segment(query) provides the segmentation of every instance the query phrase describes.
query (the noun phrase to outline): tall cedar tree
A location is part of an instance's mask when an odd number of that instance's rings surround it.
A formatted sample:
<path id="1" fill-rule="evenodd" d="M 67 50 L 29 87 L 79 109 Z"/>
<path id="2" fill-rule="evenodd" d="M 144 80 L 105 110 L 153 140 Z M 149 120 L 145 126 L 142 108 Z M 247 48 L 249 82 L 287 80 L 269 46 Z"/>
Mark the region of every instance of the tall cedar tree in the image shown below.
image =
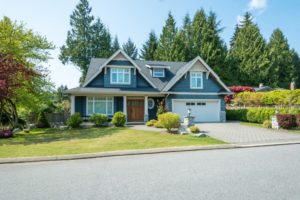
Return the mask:
<path id="1" fill-rule="evenodd" d="M 157 49 L 155 53 L 155 60 L 169 61 L 173 61 L 175 60 L 173 52 L 173 47 L 177 31 L 175 19 L 169 11 L 168 17 L 163 28 L 162 33 L 160 36 Z"/>
<path id="2" fill-rule="evenodd" d="M 112 53 L 113 53 L 120 49 L 119 40 L 118 42 L 118 38 L 119 37 L 115 36 L 112 44 Z"/>
<path id="3" fill-rule="evenodd" d="M 138 54 L 138 48 L 137 50 L 136 46 L 130 38 L 129 38 L 127 42 L 126 43 L 122 45 L 122 47 L 125 53 L 133 59 L 136 59 Z"/>
<path id="4" fill-rule="evenodd" d="M 156 59 L 154 57 L 158 44 L 158 40 L 154 31 L 152 31 L 149 33 L 149 37 L 147 41 L 143 45 L 141 50 L 141 54 L 140 58 L 146 60 L 152 60 Z"/>
<path id="5" fill-rule="evenodd" d="M 69 63 L 70 62 L 78 67 L 82 73 L 80 80 L 81 85 L 84 81 L 90 61 L 92 57 L 108 57 L 111 53 L 111 47 L 110 43 L 111 37 L 109 32 L 98 18 L 95 22 L 93 15 L 92 17 L 91 12 L 92 9 L 89 5 L 88 0 L 80 0 L 79 4 L 77 4 L 75 9 L 70 16 L 70 20 L 71 30 L 67 32 L 67 37 L 66 44 L 62 46 L 59 58 L 63 64 Z"/>
<path id="6" fill-rule="evenodd" d="M 235 73 L 240 85 L 251 85 L 253 86 L 266 82 L 269 70 L 269 60 L 266 51 L 266 43 L 260 32 L 260 31 L 257 25 L 253 23 L 251 15 L 247 12 L 244 16 L 244 20 L 243 20 L 235 40 L 232 47 L 230 51 L 230 55 L 235 65 L 235 69 L 237 69 L 232 72 Z"/>
<path id="7" fill-rule="evenodd" d="M 296 76 L 297 68 L 296 64 L 294 61 L 294 56 L 292 51 L 291 51 L 287 40 L 280 29 L 275 29 L 272 34 L 269 42 L 267 46 L 268 48 L 268 54 L 270 62 L 270 68 L 268 77 L 270 81 L 266 83 L 275 87 L 279 87 L 288 88 L 291 81 L 295 81 L 297 78 L 297 74 Z"/>
<path id="8" fill-rule="evenodd" d="M 204 36 L 208 33 L 205 33 L 205 27 L 207 26 L 207 22 L 206 15 L 204 9 L 203 9 L 196 11 L 196 12 L 193 19 L 192 26 L 192 58 L 194 58 L 199 55 L 202 56 L 200 51 L 202 43 Z"/>

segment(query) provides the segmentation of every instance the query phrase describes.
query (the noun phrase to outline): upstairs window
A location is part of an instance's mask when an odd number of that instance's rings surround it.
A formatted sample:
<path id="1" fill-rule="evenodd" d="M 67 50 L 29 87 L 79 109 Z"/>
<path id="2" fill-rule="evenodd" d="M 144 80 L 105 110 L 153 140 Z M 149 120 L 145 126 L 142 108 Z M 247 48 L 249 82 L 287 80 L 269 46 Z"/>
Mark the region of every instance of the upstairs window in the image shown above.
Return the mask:
<path id="1" fill-rule="evenodd" d="M 111 84 L 130 84 L 130 68 L 111 68 Z"/>
<path id="2" fill-rule="evenodd" d="M 161 68 L 153 68 L 153 77 L 165 77 L 165 69 Z"/>
<path id="3" fill-rule="evenodd" d="M 190 85 L 191 89 L 202 89 L 203 87 L 203 73 L 201 72 L 190 72 Z"/>

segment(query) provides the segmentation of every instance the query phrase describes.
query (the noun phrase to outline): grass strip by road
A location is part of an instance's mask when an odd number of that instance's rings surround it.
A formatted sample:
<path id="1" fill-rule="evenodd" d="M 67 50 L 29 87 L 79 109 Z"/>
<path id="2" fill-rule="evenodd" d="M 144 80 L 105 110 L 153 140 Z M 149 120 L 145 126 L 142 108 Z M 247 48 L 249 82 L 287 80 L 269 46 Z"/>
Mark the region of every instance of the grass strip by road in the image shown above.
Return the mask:
<path id="1" fill-rule="evenodd" d="M 0 158 L 28 157 L 39 156 L 49 156 L 75 154 L 88 153 L 103 152 L 125 150 L 144 149 L 170 147 L 193 146 L 213 145 L 220 144 L 225 144 L 224 142 L 210 137 L 196 137 L 189 135 L 183 135 L 171 134 L 148 131 L 143 131 L 131 129 L 126 127 L 122 128 L 105 127 L 103 128 L 75 129 L 68 130 L 48 129 L 35 129 L 27 133 L 22 132 L 15 135 L 14 137 L 6 139 L 0 139 Z"/>

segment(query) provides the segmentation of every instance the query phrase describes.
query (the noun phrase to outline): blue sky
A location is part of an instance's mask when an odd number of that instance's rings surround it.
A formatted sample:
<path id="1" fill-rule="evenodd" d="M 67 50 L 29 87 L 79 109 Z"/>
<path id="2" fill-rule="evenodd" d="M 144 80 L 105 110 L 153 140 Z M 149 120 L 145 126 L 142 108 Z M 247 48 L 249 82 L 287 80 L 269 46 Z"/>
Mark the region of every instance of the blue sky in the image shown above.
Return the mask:
<path id="1" fill-rule="evenodd" d="M 181 26 L 183 17 L 188 12 L 192 17 L 197 9 L 204 8 L 207 12 L 214 11 L 217 15 L 224 30 L 221 35 L 227 44 L 234 31 L 234 27 L 238 20 L 247 10 L 251 11 L 260 28 L 263 35 L 268 40 L 273 30 L 278 27 L 283 31 L 289 42 L 290 46 L 300 53 L 300 41 L 299 37 L 300 29 L 299 23 L 300 19 L 300 1 L 296 0 L 288 0 L 284 1 L 280 0 L 90 0 L 90 5 L 93 7 L 92 14 L 100 18 L 104 24 L 108 27 L 112 35 L 118 35 L 119 42 L 123 43 L 130 37 L 136 44 L 140 48 L 148 36 L 151 29 L 155 30 L 156 34 L 160 34 L 169 11 L 171 11 L 175 18 L 178 26 Z M 69 21 L 69 17 L 71 13 L 78 1 L 72 0 L 28 0 L 24 1 L 16 0 L 0 0 L 0 17 L 7 16 L 14 20 L 23 21 L 27 27 L 45 36 L 58 47 L 64 44 L 67 32 L 70 28 Z M 51 80 L 58 86 L 62 84 L 67 85 L 69 88 L 78 86 L 78 81 L 81 73 L 72 65 L 62 65 L 58 59 L 59 47 L 51 53 L 53 58 L 46 64 L 50 70 Z"/>

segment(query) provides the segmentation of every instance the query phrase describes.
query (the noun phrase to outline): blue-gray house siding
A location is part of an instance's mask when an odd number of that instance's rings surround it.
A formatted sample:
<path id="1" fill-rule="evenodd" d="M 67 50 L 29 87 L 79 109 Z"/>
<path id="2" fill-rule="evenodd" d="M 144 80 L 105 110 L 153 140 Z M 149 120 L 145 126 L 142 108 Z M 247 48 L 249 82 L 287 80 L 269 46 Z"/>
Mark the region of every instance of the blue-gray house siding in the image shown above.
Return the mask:
<path id="1" fill-rule="evenodd" d="M 213 80 L 212 76 L 209 76 L 207 80 L 206 75 L 206 73 L 203 73 L 203 89 L 191 89 L 190 84 L 190 73 L 187 73 L 187 75 L 182 77 L 170 90 L 170 91 L 183 92 L 223 92 L 225 91 L 221 85 L 214 79 Z"/>

